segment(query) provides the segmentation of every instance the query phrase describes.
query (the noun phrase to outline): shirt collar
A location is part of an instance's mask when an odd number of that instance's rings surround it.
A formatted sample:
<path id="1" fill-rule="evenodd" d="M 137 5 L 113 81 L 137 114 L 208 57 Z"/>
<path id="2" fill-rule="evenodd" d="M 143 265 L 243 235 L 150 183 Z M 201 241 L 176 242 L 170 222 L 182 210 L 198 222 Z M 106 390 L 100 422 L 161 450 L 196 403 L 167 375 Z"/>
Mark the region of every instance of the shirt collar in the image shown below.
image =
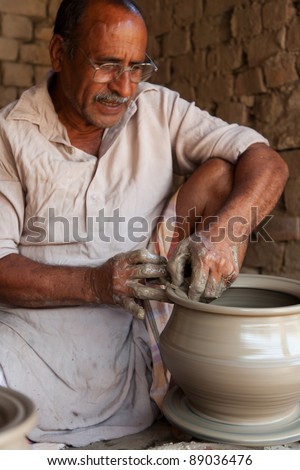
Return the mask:
<path id="1" fill-rule="evenodd" d="M 8 120 L 18 120 L 27 121 L 38 126 L 42 135 L 49 140 L 66 145 L 71 146 L 71 144 L 65 127 L 60 121 L 56 112 L 50 95 L 48 89 L 49 82 L 53 75 L 51 74 L 48 78 L 40 84 L 29 89 L 23 92 L 16 104 L 7 117 Z M 139 84 L 136 94 L 129 105 L 127 110 L 119 123 L 112 127 L 105 130 L 103 141 L 103 151 L 100 153 L 104 153 L 137 110 L 137 102 L 141 95 L 147 92 L 156 90 L 156 86 L 147 82 L 143 82 Z"/>

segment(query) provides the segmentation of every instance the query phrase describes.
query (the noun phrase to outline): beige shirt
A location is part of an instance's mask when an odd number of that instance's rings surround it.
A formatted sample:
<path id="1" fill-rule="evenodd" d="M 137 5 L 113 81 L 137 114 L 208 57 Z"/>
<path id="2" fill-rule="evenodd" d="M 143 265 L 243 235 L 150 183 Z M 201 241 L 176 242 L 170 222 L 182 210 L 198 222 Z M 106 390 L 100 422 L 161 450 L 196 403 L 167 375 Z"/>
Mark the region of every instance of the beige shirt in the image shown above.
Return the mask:
<path id="1" fill-rule="evenodd" d="M 40 262 L 55 265 L 96 266 L 118 253 L 147 246 L 152 229 L 171 193 L 173 171 L 179 174 L 190 174 L 200 163 L 213 156 L 220 156 L 232 162 L 253 142 L 268 142 L 253 130 L 233 124 L 229 125 L 181 99 L 178 94 L 165 88 L 143 83 L 120 124 L 105 131 L 98 159 L 72 146 L 65 129 L 56 115 L 45 83 L 25 92 L 18 101 L 0 112 L 0 258 L 16 252 Z M 149 397 L 151 382 L 151 359 L 148 334 L 143 322 L 135 320 L 122 309 L 105 306 L 90 306 L 50 309 L 23 309 L 2 305 L 0 312 L 0 363 L 8 385 L 29 395 L 39 407 L 39 424 L 30 437 L 35 440 L 64 442 L 76 446 L 102 439 L 109 439 L 136 432 L 150 425 L 157 413 Z"/>

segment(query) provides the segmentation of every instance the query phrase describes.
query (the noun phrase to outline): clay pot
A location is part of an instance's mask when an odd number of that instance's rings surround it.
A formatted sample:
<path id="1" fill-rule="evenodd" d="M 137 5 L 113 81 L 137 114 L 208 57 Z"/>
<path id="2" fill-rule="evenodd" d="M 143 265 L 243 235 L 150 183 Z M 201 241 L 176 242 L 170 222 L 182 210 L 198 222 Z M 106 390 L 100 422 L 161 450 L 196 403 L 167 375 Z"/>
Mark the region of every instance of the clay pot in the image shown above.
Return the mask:
<path id="1" fill-rule="evenodd" d="M 33 428 L 36 425 L 37 417 L 34 405 L 26 396 L 11 389 L 0 387 L 0 450 L 25 450 L 29 448 L 29 445 L 26 436 Z"/>
<path id="2" fill-rule="evenodd" d="M 279 277 L 248 275 L 240 275 L 233 285 L 218 299 L 210 303 L 192 302 L 180 290 L 168 289 L 168 297 L 175 305 L 170 319 L 160 338 L 160 347 L 163 360 L 182 392 L 180 400 L 173 395 L 171 406 L 169 398 L 165 407 L 166 414 L 178 425 L 183 424 L 176 417 L 176 407 L 181 399 L 186 401 L 186 413 L 193 417 L 198 416 L 216 423 L 238 426 L 266 426 L 271 430 L 281 426 L 285 423 L 298 422 L 294 426 L 297 431 L 290 440 L 295 440 L 295 435 L 300 436 L 299 413 L 300 391 L 300 282 Z M 189 417 L 185 417 L 183 427 L 185 431 L 191 431 L 188 426 Z M 203 435 L 203 430 L 197 434 Z"/>

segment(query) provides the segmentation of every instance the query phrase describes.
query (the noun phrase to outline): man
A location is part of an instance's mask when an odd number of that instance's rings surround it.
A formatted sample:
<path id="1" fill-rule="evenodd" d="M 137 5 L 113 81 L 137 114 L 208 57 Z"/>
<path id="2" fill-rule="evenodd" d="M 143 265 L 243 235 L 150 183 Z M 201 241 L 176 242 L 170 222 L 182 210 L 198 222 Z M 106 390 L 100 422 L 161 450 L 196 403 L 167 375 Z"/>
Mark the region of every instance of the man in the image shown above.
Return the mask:
<path id="1" fill-rule="evenodd" d="M 148 427 L 157 416 L 166 384 L 155 394 L 161 383 L 152 373 L 156 367 L 150 336 L 149 315 L 144 323 L 145 308 L 149 312 L 149 300 L 166 300 L 164 289 L 151 284 L 169 276 L 178 287 L 184 283 L 187 264 L 193 266 L 187 295 L 193 299 L 218 297 L 237 275 L 246 249 L 248 236 L 254 227 L 251 221 L 251 207 L 259 207 L 259 222 L 271 210 L 281 193 L 287 178 L 287 168 L 279 156 L 269 148 L 265 139 L 253 130 L 224 123 L 183 100 L 174 92 L 145 82 L 156 68 L 146 53 L 147 30 L 139 9 L 129 0 L 62 0 L 50 45 L 53 74 L 47 82 L 25 92 L 18 101 L 1 111 L 0 194 L 1 213 L 0 276 L 0 364 L 3 384 L 25 393 L 33 399 L 39 411 L 39 424 L 30 436 L 33 440 L 63 442 L 76 446 L 133 433 Z M 173 172 L 191 176 L 176 195 L 171 198 Z M 164 256 L 168 256 L 174 250 L 167 268 Z"/>

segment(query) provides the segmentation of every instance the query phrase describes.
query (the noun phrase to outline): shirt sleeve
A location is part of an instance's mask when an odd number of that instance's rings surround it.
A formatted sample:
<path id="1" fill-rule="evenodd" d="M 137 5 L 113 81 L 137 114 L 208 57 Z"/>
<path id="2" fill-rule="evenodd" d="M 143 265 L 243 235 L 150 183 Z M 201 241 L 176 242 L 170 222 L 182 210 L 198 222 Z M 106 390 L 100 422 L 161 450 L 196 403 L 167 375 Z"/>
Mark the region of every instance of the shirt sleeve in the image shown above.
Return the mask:
<path id="1" fill-rule="evenodd" d="M 19 252 L 18 248 L 23 227 L 24 213 L 24 193 L 18 174 L 8 139 L 2 127 L 0 134 L 0 221 L 1 225 L 0 236 L 0 259 L 10 254 Z"/>
<path id="2" fill-rule="evenodd" d="M 230 162 L 235 163 L 239 157 L 251 144 L 258 143 L 263 143 L 269 145 L 269 141 L 256 131 L 250 128 L 236 124 L 229 124 L 221 119 L 213 116 L 197 107 L 194 103 L 190 103 L 182 99 L 178 94 L 173 92 L 169 97 L 169 119 L 170 133 L 173 147 L 174 169 L 176 173 L 185 174 L 192 171 L 200 164 L 212 157 L 220 157 Z"/>

